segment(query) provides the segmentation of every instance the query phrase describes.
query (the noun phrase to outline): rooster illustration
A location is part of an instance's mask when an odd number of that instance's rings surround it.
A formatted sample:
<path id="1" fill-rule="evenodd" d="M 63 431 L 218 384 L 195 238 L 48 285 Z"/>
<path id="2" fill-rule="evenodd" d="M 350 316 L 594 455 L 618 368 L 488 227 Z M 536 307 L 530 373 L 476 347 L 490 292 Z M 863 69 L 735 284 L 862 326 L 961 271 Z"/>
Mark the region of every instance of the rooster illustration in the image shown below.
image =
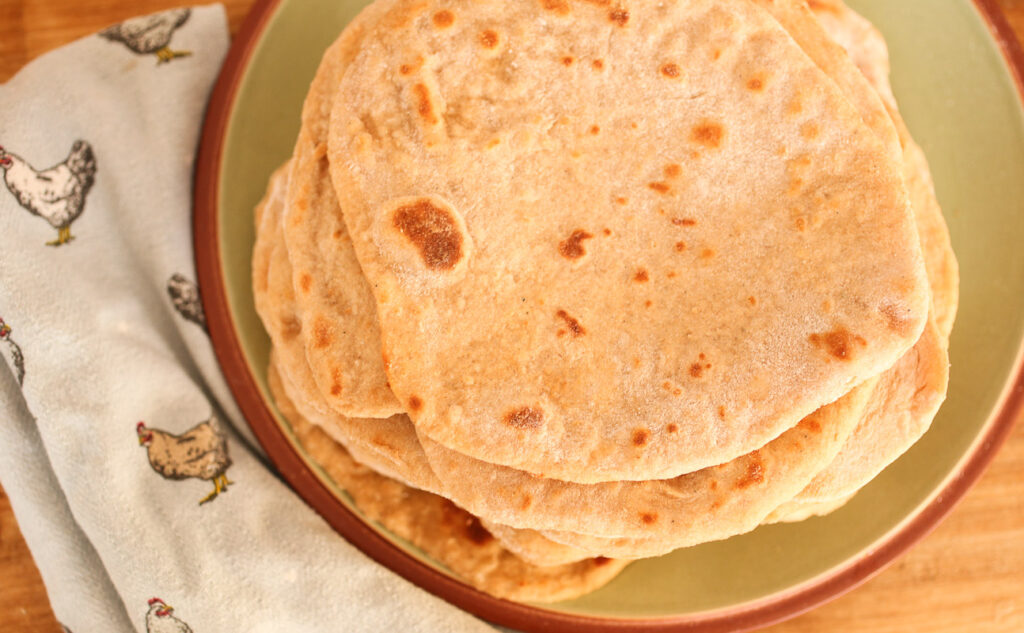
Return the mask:
<path id="1" fill-rule="evenodd" d="M 153 597 L 148 602 L 149 608 L 146 614 L 146 629 L 147 633 L 192 633 L 192 630 L 186 623 L 172 615 L 174 608 L 159 598 Z"/>
<path id="2" fill-rule="evenodd" d="M 10 366 L 13 370 L 19 385 L 23 385 L 25 372 L 24 363 L 24 358 L 21 349 L 10 337 L 12 330 L 10 326 L 6 324 L 2 318 L 0 318 L 0 353 L 7 361 Z"/>
<path id="3" fill-rule="evenodd" d="M 173 59 L 191 55 L 191 51 L 176 51 L 169 48 L 170 42 L 175 30 L 185 23 L 191 14 L 189 8 L 171 10 L 130 19 L 100 31 L 99 35 L 109 40 L 122 43 L 135 53 L 142 55 L 154 54 L 158 57 L 157 65 L 169 62 Z"/>
<path id="4" fill-rule="evenodd" d="M 42 217 L 59 232 L 57 239 L 46 244 L 58 247 L 74 239 L 70 232 L 70 225 L 83 213 L 86 197 L 95 181 L 96 161 L 90 144 L 78 139 L 73 145 L 69 154 L 64 161 L 44 171 L 37 171 L 21 158 L 8 152 L 0 145 L 0 167 L 5 171 L 4 180 L 7 187 L 17 199 L 20 205 L 34 215 Z"/>
<path id="5" fill-rule="evenodd" d="M 169 278 L 167 285 L 167 291 L 175 309 L 182 317 L 198 325 L 205 330 L 207 329 L 206 320 L 197 285 L 180 274 L 176 273 Z"/>
<path id="6" fill-rule="evenodd" d="M 234 483 L 228 480 L 226 472 L 231 465 L 226 436 L 215 416 L 180 435 L 146 427 L 144 422 L 137 423 L 137 432 L 139 443 L 147 448 L 148 459 L 153 469 L 164 478 L 174 480 L 195 478 L 214 482 L 215 489 L 199 502 L 200 506 L 212 500 Z"/>

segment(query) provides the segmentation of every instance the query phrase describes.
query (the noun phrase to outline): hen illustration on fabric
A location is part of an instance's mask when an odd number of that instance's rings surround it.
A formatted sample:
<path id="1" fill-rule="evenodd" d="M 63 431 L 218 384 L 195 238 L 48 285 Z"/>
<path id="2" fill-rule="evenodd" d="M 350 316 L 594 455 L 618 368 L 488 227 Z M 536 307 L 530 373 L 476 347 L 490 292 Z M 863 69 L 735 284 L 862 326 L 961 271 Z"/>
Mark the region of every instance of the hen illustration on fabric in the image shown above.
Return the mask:
<path id="1" fill-rule="evenodd" d="M 180 435 L 149 428 L 141 421 L 136 425 L 139 444 L 146 447 L 149 462 L 154 471 L 166 479 L 177 480 L 192 478 L 213 482 L 215 489 L 198 502 L 202 505 L 212 500 L 234 483 L 228 479 L 226 471 L 233 464 L 229 455 L 226 434 L 217 417 L 213 416 L 208 420 L 197 425 Z"/>
<path id="2" fill-rule="evenodd" d="M 191 12 L 188 8 L 165 11 L 145 16 L 129 19 L 98 32 L 100 36 L 111 41 L 123 43 L 128 49 L 139 55 L 156 54 L 158 66 L 177 58 L 190 56 L 193 52 L 182 50 L 171 50 L 170 45 L 174 32 L 188 20 Z"/>
<path id="3" fill-rule="evenodd" d="M 20 205 L 32 214 L 44 218 L 58 233 L 57 239 L 46 243 L 51 246 L 61 246 L 74 239 L 70 231 L 71 225 L 83 212 L 87 195 L 94 183 L 97 166 L 91 145 L 85 141 L 76 140 L 64 161 L 46 170 L 36 170 L 22 158 L 8 152 L 0 145 L 0 167 L 4 172 L 4 181 L 8 190 L 14 195 Z"/>
<path id="4" fill-rule="evenodd" d="M 149 607 L 145 617 L 147 633 L 192 633 L 192 629 L 183 621 L 172 615 L 174 611 L 173 607 L 167 604 L 160 598 L 154 597 L 148 600 Z"/>
<path id="5" fill-rule="evenodd" d="M 206 319 L 197 284 L 178 273 L 174 273 L 167 281 L 167 292 L 175 309 L 182 317 L 207 330 Z"/>
<path id="6" fill-rule="evenodd" d="M 11 337 L 12 328 L 0 317 L 0 355 L 2 355 L 14 372 L 17 381 L 19 386 L 23 385 L 25 373 L 24 358 L 21 348 Z"/>

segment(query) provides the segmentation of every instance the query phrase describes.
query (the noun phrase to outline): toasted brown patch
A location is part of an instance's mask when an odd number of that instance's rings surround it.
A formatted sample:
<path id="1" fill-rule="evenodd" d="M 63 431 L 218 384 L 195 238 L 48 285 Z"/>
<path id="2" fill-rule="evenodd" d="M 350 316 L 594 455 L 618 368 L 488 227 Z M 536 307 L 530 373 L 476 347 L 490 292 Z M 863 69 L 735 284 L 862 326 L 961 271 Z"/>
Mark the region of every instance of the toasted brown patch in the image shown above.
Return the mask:
<path id="1" fill-rule="evenodd" d="M 423 407 L 423 403 L 421 399 L 415 395 L 411 395 L 408 401 L 408 405 L 410 412 L 415 412 L 419 411 Z"/>
<path id="2" fill-rule="evenodd" d="M 331 395 L 336 397 L 340 395 L 342 391 L 342 386 L 337 382 L 332 382 L 329 390 Z"/>
<path id="3" fill-rule="evenodd" d="M 640 518 L 642 522 L 646 525 L 652 525 L 657 521 L 658 517 L 657 513 L 651 512 L 646 513 L 642 513 Z"/>
<path id="4" fill-rule="evenodd" d="M 577 259 L 584 256 L 586 252 L 582 242 L 593 237 L 593 235 L 581 229 L 575 229 L 569 237 L 559 243 L 558 249 L 560 254 L 567 259 Z"/>
<path id="5" fill-rule="evenodd" d="M 598 70 L 602 70 L 604 67 L 604 63 L 602 59 L 594 59 L 591 64 L 593 69 Z"/>
<path id="6" fill-rule="evenodd" d="M 462 257 L 463 237 L 454 219 L 449 211 L 434 205 L 429 199 L 423 199 L 399 207 L 394 214 L 393 224 L 419 251 L 422 259 L 427 267 L 433 270 L 452 270 Z"/>
<path id="7" fill-rule="evenodd" d="M 628 199 L 624 197 L 616 197 L 615 202 L 621 205 L 627 204 L 628 200 Z"/>
<path id="8" fill-rule="evenodd" d="M 592 559 L 592 564 L 596 567 L 600 567 L 605 565 L 612 561 L 612 559 L 601 556 Z"/>
<path id="9" fill-rule="evenodd" d="M 676 78 L 680 76 L 680 70 L 677 64 L 673 63 L 664 63 L 660 68 L 660 73 L 664 76 L 670 78 Z"/>
<path id="10" fill-rule="evenodd" d="M 558 310 L 555 315 L 562 319 L 566 324 L 575 339 L 586 334 L 586 330 L 579 322 L 579 321 L 570 315 L 564 310 Z"/>
<path id="11" fill-rule="evenodd" d="M 435 13 L 432 18 L 432 21 L 435 26 L 439 28 L 446 28 L 450 26 L 454 23 L 455 17 L 451 11 L 446 10 L 442 10 Z"/>
<path id="12" fill-rule="evenodd" d="M 693 128 L 691 132 L 690 139 L 694 142 L 710 148 L 716 148 L 720 146 L 724 135 L 724 129 L 720 123 L 709 121 L 704 121 Z"/>
<path id="13" fill-rule="evenodd" d="M 592 125 L 590 129 L 589 128 L 589 133 L 593 135 L 596 135 L 600 133 L 600 127 L 597 125 Z"/>
<path id="14" fill-rule="evenodd" d="M 640 268 L 635 274 L 633 278 L 634 282 L 643 283 L 648 281 L 649 277 L 648 273 L 646 269 Z"/>
<path id="15" fill-rule="evenodd" d="M 763 90 L 764 86 L 764 82 L 762 78 L 758 77 L 751 77 L 747 82 L 746 86 L 748 90 L 755 92 L 759 92 Z"/>
<path id="16" fill-rule="evenodd" d="M 628 11 L 624 9 L 614 9 L 610 11 L 608 16 L 610 21 L 620 27 L 624 27 L 628 21 L 630 16 Z"/>
<path id="17" fill-rule="evenodd" d="M 301 321 L 293 314 L 286 315 L 281 315 L 280 319 L 282 335 L 286 340 L 294 338 L 300 334 L 302 329 Z"/>
<path id="18" fill-rule="evenodd" d="M 664 194 L 670 191 L 671 187 L 667 183 L 658 181 L 659 182 L 652 182 L 648 184 L 649 188 L 659 193 Z"/>
<path id="19" fill-rule="evenodd" d="M 521 407 L 507 412 L 503 419 L 506 424 L 515 428 L 522 429 L 531 429 L 540 427 L 543 421 L 544 416 L 543 411 L 530 407 Z"/>
<path id="20" fill-rule="evenodd" d="M 491 29 L 488 29 L 481 32 L 478 37 L 478 40 L 481 46 L 485 48 L 492 49 L 498 45 L 499 41 L 499 37 L 497 32 Z"/>
<path id="21" fill-rule="evenodd" d="M 570 11 L 570 8 L 567 0 L 541 0 L 541 6 L 546 10 L 551 11 L 559 15 L 568 15 Z"/>
<path id="22" fill-rule="evenodd" d="M 711 480 L 709 484 L 709 487 L 712 491 L 717 490 L 718 484 L 716 480 Z"/>
<path id="23" fill-rule="evenodd" d="M 675 245 L 675 250 L 679 252 L 684 252 L 687 248 L 686 243 L 682 241 L 678 241 Z M 669 275 L 670 278 L 675 276 L 675 274 L 670 272 Z"/>
<path id="24" fill-rule="evenodd" d="M 750 296 L 746 299 L 751 306 L 755 306 L 757 303 L 756 297 Z"/>
<path id="25" fill-rule="evenodd" d="M 725 420 L 726 418 L 726 411 L 724 406 L 719 406 L 717 411 L 719 419 Z"/>
<path id="26" fill-rule="evenodd" d="M 562 64 L 566 66 L 570 66 L 574 63 L 575 59 L 571 56 L 566 56 L 561 59 Z"/>
<path id="27" fill-rule="evenodd" d="M 758 451 L 754 451 L 751 455 L 751 460 L 747 467 L 746 471 L 734 484 L 736 489 L 743 489 L 755 484 L 760 483 L 764 481 L 764 467 Z"/>
<path id="28" fill-rule="evenodd" d="M 330 324 L 326 321 L 322 319 L 316 319 L 313 329 L 314 345 L 316 349 L 323 349 L 330 345 L 333 341 Z"/>
<path id="29" fill-rule="evenodd" d="M 717 61 L 721 56 L 722 54 L 722 50 L 720 49 L 716 49 L 713 53 L 712 58 L 713 56 L 713 60 Z"/>
<path id="30" fill-rule="evenodd" d="M 804 232 L 807 227 L 807 222 L 805 218 L 801 216 L 794 219 L 794 226 L 798 232 Z"/>
<path id="31" fill-rule="evenodd" d="M 813 11 L 826 12 L 832 13 L 836 15 L 840 15 L 840 10 L 835 6 L 827 2 L 822 2 L 819 0 L 807 0 L 807 4 Z"/>
<path id="32" fill-rule="evenodd" d="M 650 300 L 646 300 L 648 301 L 645 301 L 645 307 L 651 307 L 653 304 L 654 303 Z"/>
<path id="33" fill-rule="evenodd" d="M 677 177 L 681 174 L 682 170 L 681 165 L 673 163 L 665 166 L 663 170 L 666 178 L 673 178 Z"/>
<path id="34" fill-rule="evenodd" d="M 817 123 L 810 121 L 801 126 L 801 134 L 805 139 L 810 140 L 817 138 L 820 134 L 820 128 Z"/>
<path id="35" fill-rule="evenodd" d="M 340 239 L 343 235 L 343 231 L 339 229 L 337 229 L 332 233 L 332 237 L 335 239 Z"/>
<path id="36" fill-rule="evenodd" d="M 810 432 L 817 434 L 821 433 L 822 427 L 820 423 L 816 417 L 812 415 L 805 418 L 797 425 Z"/>
<path id="37" fill-rule="evenodd" d="M 602 231 L 603 235 L 606 236 L 610 236 L 612 235 L 612 231 L 608 228 L 604 228 Z"/>
<path id="38" fill-rule="evenodd" d="M 646 445 L 650 438 L 650 430 L 643 428 L 634 430 L 632 437 L 632 441 L 633 445 L 638 447 Z"/>
<path id="39" fill-rule="evenodd" d="M 308 293 L 310 290 L 312 282 L 312 278 L 310 274 L 304 272 L 300 277 L 300 288 L 303 293 Z"/>
<path id="40" fill-rule="evenodd" d="M 716 253 L 713 249 L 706 248 L 701 251 L 700 257 L 703 259 L 710 259 L 714 257 Z"/>
<path id="41" fill-rule="evenodd" d="M 890 329 L 899 334 L 903 335 L 907 333 L 911 321 L 906 315 L 902 314 L 900 310 L 897 306 L 890 304 L 882 305 L 879 310 L 886 319 L 887 325 Z"/>
<path id="42" fill-rule="evenodd" d="M 424 84 L 420 83 L 413 86 L 413 94 L 416 100 L 416 109 L 421 118 L 427 123 L 431 125 L 438 123 L 438 119 L 434 111 L 428 88 Z"/>
<path id="43" fill-rule="evenodd" d="M 809 341 L 815 346 L 825 350 L 828 354 L 837 359 L 847 361 L 852 360 L 855 353 L 855 344 L 866 346 L 866 341 L 861 337 L 853 334 L 843 327 L 838 327 L 828 332 L 810 334 Z"/>
<path id="44" fill-rule="evenodd" d="M 521 500 L 520 505 L 521 510 L 526 510 L 531 507 L 533 500 L 531 495 L 524 493 Z"/>
<path id="45" fill-rule="evenodd" d="M 677 226 L 690 227 L 694 226 L 697 224 L 696 220 L 689 218 L 680 218 L 676 217 L 671 220 L 672 224 Z"/>
<path id="46" fill-rule="evenodd" d="M 674 423 L 671 423 L 667 425 L 666 430 L 668 433 L 674 433 L 678 431 L 678 425 Z"/>
<path id="47" fill-rule="evenodd" d="M 697 378 L 701 377 L 705 368 L 702 363 L 696 362 L 698 363 L 692 363 L 689 369 L 689 373 L 692 377 Z"/>

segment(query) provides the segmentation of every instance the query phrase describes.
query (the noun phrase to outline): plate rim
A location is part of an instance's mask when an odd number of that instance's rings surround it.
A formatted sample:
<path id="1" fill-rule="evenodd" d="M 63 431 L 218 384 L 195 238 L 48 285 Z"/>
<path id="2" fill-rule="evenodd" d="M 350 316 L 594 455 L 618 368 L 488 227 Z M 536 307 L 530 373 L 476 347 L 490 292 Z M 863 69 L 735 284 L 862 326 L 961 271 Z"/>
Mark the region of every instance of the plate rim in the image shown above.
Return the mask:
<path id="1" fill-rule="evenodd" d="M 756 600 L 711 611 L 645 618 L 600 617 L 556 611 L 544 607 L 508 601 L 488 595 L 420 561 L 383 536 L 342 504 L 294 450 L 264 399 L 245 357 L 228 303 L 219 248 L 218 205 L 224 145 L 239 88 L 246 75 L 251 58 L 283 0 L 255 0 L 225 58 L 206 109 L 194 175 L 193 208 L 193 239 L 197 277 L 213 348 L 226 382 L 244 417 L 281 478 L 338 533 L 370 557 L 421 588 L 489 622 L 525 631 L 547 632 L 567 629 L 592 633 L 663 632 L 685 629 L 692 632 L 719 633 L 753 630 L 792 618 L 843 595 L 876 575 L 936 527 L 952 511 L 990 463 L 1024 410 L 1024 344 L 1023 340 L 999 400 L 973 444 L 944 481 L 920 507 L 872 545 L 845 563 L 812 579 Z M 1024 112 L 1024 50 L 996 0 L 972 0 L 1000 51 L 1017 88 L 1018 107 Z"/>

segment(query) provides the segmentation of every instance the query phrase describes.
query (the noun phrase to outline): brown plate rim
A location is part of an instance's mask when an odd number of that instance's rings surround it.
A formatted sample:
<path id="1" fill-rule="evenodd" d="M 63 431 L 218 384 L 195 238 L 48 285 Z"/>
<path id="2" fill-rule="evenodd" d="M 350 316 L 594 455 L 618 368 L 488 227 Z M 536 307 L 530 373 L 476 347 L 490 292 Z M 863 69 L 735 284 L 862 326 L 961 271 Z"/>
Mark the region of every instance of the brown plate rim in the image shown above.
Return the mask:
<path id="1" fill-rule="evenodd" d="M 858 586 L 876 574 L 931 531 L 948 515 L 991 461 L 1024 408 L 1024 357 L 1019 353 L 1002 398 L 973 447 L 928 503 L 864 554 L 802 585 L 751 603 L 702 613 L 650 618 L 600 618 L 560 612 L 499 599 L 479 591 L 414 558 L 371 527 L 341 503 L 295 451 L 264 400 L 244 356 L 227 301 L 218 243 L 217 203 L 225 137 L 237 92 L 253 53 L 281 0 L 256 0 L 229 51 L 208 104 L 195 171 L 193 234 L 198 280 L 212 343 L 226 380 L 242 412 L 281 477 L 338 532 L 372 558 L 417 585 L 478 617 L 508 627 L 536 633 L 570 630 L 591 633 L 608 633 L 685 631 L 707 633 L 747 631 L 795 617 Z M 995 0 L 972 0 L 985 19 L 1011 71 L 1024 107 L 1024 51 Z"/>

